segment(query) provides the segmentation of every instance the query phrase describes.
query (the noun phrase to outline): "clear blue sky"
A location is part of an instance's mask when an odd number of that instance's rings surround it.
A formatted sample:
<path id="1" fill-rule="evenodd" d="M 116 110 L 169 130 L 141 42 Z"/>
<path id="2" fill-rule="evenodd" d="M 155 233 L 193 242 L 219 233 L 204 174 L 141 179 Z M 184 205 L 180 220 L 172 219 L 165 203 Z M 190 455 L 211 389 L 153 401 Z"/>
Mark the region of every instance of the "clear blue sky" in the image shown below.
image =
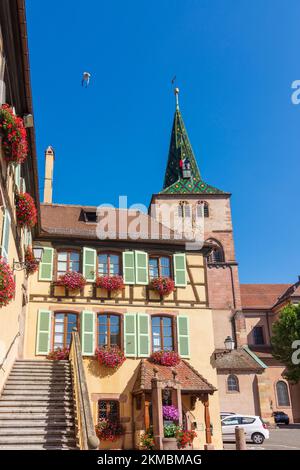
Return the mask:
<path id="1" fill-rule="evenodd" d="M 164 176 L 174 109 L 171 79 L 176 74 L 181 91 L 180 100 L 181 109 L 204 181 L 231 193 L 236 249 L 242 282 L 294 282 L 300 272 L 299 234 L 300 230 L 299 203 L 300 107 L 291 104 L 291 82 L 300 78 L 299 41 L 300 4 L 298 0 L 129 0 L 125 1 L 81 0 L 27 0 L 27 12 L 41 195 L 43 190 L 44 150 L 50 143 L 56 150 L 54 202 L 98 205 L 104 202 L 116 204 L 118 195 L 128 195 L 129 203 L 149 203 L 151 194 L 161 190 Z M 90 88 L 81 88 L 82 71 L 89 71 L 92 75 Z"/>

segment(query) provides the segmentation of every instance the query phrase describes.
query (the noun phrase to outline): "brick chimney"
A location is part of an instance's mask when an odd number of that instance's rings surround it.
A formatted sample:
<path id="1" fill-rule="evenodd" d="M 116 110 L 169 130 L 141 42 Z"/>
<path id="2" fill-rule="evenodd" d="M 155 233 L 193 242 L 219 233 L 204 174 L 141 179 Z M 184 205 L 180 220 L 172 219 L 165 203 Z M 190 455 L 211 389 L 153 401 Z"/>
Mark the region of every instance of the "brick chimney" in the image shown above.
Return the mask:
<path id="1" fill-rule="evenodd" d="M 52 204 L 53 186 L 53 178 L 54 156 L 54 152 L 53 148 L 50 146 L 46 149 L 45 154 L 45 169 L 44 190 L 44 203 L 47 203 Z"/>

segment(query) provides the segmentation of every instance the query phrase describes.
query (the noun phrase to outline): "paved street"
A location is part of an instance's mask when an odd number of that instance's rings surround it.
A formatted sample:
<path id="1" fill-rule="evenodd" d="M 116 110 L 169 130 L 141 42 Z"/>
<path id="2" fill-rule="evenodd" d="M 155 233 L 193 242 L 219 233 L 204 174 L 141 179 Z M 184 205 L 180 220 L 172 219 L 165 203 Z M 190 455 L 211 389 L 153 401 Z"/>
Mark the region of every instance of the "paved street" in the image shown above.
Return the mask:
<path id="1" fill-rule="evenodd" d="M 247 443 L 248 450 L 300 450 L 300 424 L 296 425 L 284 426 L 277 429 L 270 429 L 270 439 L 265 441 L 262 445 L 256 445 L 252 443 Z M 235 450 L 235 443 L 224 443 L 224 450 Z"/>

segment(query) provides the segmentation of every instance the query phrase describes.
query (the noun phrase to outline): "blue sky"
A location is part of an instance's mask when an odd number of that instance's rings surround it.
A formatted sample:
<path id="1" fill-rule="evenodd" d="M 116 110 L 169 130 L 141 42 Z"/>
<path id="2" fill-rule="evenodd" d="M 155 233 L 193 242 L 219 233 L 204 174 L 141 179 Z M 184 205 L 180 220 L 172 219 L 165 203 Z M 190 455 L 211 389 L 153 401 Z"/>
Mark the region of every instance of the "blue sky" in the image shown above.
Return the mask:
<path id="1" fill-rule="evenodd" d="M 242 282 L 294 282 L 300 272 L 299 234 L 300 230 L 299 203 L 300 107 L 291 103 L 291 82 L 300 78 L 299 45 L 300 4 L 298 0 L 151 0 L 105 1 L 99 0 L 55 0 L 47 1 L 27 0 L 27 15 L 41 195 L 43 191 L 44 151 L 49 144 L 56 148 L 54 202 L 97 205 L 104 202 L 116 204 L 118 195 L 128 195 L 129 204 L 138 203 L 148 204 L 151 194 L 160 191 L 162 187 L 174 110 L 171 80 L 175 74 L 180 91 L 180 107 L 204 181 L 231 193 L 236 252 Z M 90 88 L 81 88 L 81 77 L 84 70 L 92 74 Z"/>

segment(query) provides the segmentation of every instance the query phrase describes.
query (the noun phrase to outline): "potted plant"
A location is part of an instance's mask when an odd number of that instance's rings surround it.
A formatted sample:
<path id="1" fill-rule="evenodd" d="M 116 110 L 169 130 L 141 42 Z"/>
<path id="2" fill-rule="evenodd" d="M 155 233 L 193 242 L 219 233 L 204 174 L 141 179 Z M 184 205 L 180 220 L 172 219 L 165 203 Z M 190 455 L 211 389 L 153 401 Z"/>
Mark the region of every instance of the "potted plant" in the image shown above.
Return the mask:
<path id="1" fill-rule="evenodd" d="M 15 291 L 15 285 L 13 273 L 11 269 L 6 260 L 0 257 L 0 307 L 6 306 L 14 297 Z"/>
<path id="2" fill-rule="evenodd" d="M 167 351 L 161 350 L 155 352 L 151 354 L 150 359 L 153 363 L 166 366 L 172 367 L 177 365 L 180 361 L 180 357 L 177 352 L 173 351 Z"/>
<path id="3" fill-rule="evenodd" d="M 57 361 L 62 360 L 68 360 L 69 356 L 69 348 L 58 348 L 53 351 L 49 353 L 46 357 L 49 360 L 53 360 Z"/>
<path id="4" fill-rule="evenodd" d="M 106 443 L 114 443 L 120 439 L 125 434 L 125 430 L 123 426 L 117 421 L 113 421 L 106 418 L 101 418 L 98 423 L 95 427 L 95 432 L 100 441 L 100 446 L 103 441 Z"/>
<path id="5" fill-rule="evenodd" d="M 164 436 L 162 440 L 163 444 L 163 449 L 166 450 L 177 450 L 177 443 L 176 434 L 178 429 L 179 429 L 178 425 L 174 423 L 169 423 L 171 424 L 165 424 L 164 427 Z"/>
<path id="6" fill-rule="evenodd" d="M 18 226 L 23 227 L 32 227 L 36 225 L 37 221 L 37 212 L 34 201 L 30 194 L 26 193 L 22 193 L 17 195 L 16 196 L 16 212 L 17 222 Z"/>
<path id="7" fill-rule="evenodd" d="M 197 436 L 196 432 L 193 430 L 187 431 L 189 430 L 183 430 L 182 428 L 178 428 L 176 432 L 176 436 L 177 444 L 178 449 L 184 449 L 188 446 L 192 446 L 193 441 Z"/>
<path id="8" fill-rule="evenodd" d="M 150 288 L 158 293 L 161 297 L 166 296 L 175 291 L 175 284 L 174 280 L 168 277 L 158 277 L 151 280 Z"/>
<path id="9" fill-rule="evenodd" d="M 84 276 L 80 273 L 73 271 L 69 271 L 64 274 L 60 276 L 58 280 L 56 281 L 55 285 L 59 286 L 63 286 L 69 290 L 74 291 L 81 289 L 86 285 L 86 280 Z"/>
<path id="10" fill-rule="evenodd" d="M 23 163 L 27 156 L 28 152 L 28 148 L 27 135 L 23 120 L 19 117 L 15 115 L 11 106 L 7 104 L 2 104 L 0 111 L 0 130 L 2 134 L 2 143 L 4 151 L 5 159 L 9 162 L 13 162 L 18 164 Z"/>
<path id="11" fill-rule="evenodd" d="M 126 359 L 124 353 L 120 348 L 116 347 L 112 347 L 108 348 L 104 347 L 98 347 L 95 352 L 96 359 L 97 359 L 99 364 L 103 365 L 108 368 L 115 369 L 119 368 L 123 363 Z"/>
<path id="12" fill-rule="evenodd" d="M 140 444 L 141 442 L 141 447 L 144 449 L 150 450 L 154 450 L 155 448 L 155 443 L 153 435 L 153 429 L 151 426 L 146 432 L 141 435 Z"/>
<path id="13" fill-rule="evenodd" d="M 25 251 L 25 259 L 26 269 L 27 275 L 34 274 L 38 269 L 39 263 L 34 257 L 33 252 L 31 247 L 27 247 Z"/>
<path id="14" fill-rule="evenodd" d="M 124 288 L 124 282 L 122 276 L 118 275 L 111 276 L 107 275 L 102 275 L 104 276 L 98 276 L 96 280 L 96 287 L 104 289 L 108 291 L 109 292 L 117 292 Z"/>

